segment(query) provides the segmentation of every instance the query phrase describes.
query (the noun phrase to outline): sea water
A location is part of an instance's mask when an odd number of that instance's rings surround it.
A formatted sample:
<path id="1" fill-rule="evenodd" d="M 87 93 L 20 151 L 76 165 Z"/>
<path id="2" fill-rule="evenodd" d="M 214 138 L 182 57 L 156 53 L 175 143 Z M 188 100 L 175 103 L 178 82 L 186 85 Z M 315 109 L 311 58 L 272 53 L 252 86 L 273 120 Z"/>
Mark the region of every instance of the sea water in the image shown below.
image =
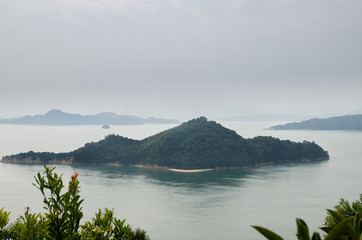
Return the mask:
<path id="1" fill-rule="evenodd" d="M 296 226 L 294 218 L 299 217 L 306 221 L 311 231 L 316 231 L 323 223 L 327 208 L 332 208 L 342 196 L 354 202 L 362 191 L 362 132 L 342 131 L 275 131 L 263 129 L 275 124 L 270 122 L 220 122 L 224 125 L 246 138 L 262 135 L 297 141 L 314 141 L 330 153 L 330 160 L 318 162 L 278 164 L 246 169 L 224 170 L 196 173 L 183 173 L 161 170 L 130 167 L 98 166 L 73 166 L 55 165 L 57 172 L 63 174 L 65 183 L 74 172 L 78 171 L 81 187 L 81 197 L 85 199 L 83 206 L 84 212 L 84 220 L 90 220 L 99 208 L 113 208 L 118 218 L 125 218 L 131 226 L 144 228 L 152 239 L 166 240 L 171 239 L 251 239 L 265 239 L 250 226 L 261 225 L 276 232 L 286 239 L 295 239 Z M 0 156 L 29 151 L 47 151 L 62 152 L 74 150 L 88 142 L 101 140 L 107 134 L 116 134 L 135 139 L 141 139 L 177 125 L 112 126 L 108 131 L 97 126 L 38 126 L 2 125 L 0 127 Z M 11 212 L 12 222 L 24 212 L 24 208 L 29 206 L 33 212 L 43 211 L 42 198 L 40 192 L 32 185 L 35 173 L 43 171 L 43 165 L 25 165 L 0 163 L 0 206 Z"/>

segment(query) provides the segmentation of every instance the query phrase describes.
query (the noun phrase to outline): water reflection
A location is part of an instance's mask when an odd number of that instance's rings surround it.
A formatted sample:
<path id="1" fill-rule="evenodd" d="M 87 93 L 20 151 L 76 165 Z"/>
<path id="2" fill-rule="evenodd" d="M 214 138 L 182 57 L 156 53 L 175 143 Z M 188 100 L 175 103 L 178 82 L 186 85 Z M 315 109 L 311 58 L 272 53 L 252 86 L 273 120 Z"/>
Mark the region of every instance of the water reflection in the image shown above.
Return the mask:
<path id="1" fill-rule="evenodd" d="M 203 172 L 188 173 L 176 172 L 160 169 L 156 169 L 125 166 L 77 166 L 76 168 L 80 171 L 84 172 L 85 176 L 90 177 L 99 178 L 117 181 L 137 179 L 143 179 L 142 181 L 153 183 L 159 185 L 193 188 L 220 187 L 241 187 L 248 182 L 249 179 L 261 178 L 266 179 L 278 175 L 283 174 L 283 172 L 290 172 L 291 168 L 314 168 L 319 165 L 323 165 L 327 161 L 320 161 L 316 162 L 289 163 L 279 164 L 275 164 L 245 169 L 240 169 L 218 170 Z"/>

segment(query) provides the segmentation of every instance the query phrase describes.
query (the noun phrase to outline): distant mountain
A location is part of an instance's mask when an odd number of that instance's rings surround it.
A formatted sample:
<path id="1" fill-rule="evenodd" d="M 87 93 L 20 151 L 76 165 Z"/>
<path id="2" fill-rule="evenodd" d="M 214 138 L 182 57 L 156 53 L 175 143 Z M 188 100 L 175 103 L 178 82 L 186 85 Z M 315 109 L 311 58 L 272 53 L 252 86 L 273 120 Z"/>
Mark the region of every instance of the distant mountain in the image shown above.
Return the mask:
<path id="1" fill-rule="evenodd" d="M 216 120 L 229 121 L 299 121 L 304 119 L 308 119 L 310 117 L 303 115 L 281 115 L 261 114 L 253 114 L 251 115 L 243 115 L 228 117 L 216 118 Z"/>
<path id="2" fill-rule="evenodd" d="M 185 169 L 226 168 L 242 168 L 282 162 L 294 162 L 324 160 L 329 158 L 328 153 L 319 146 L 313 142 L 306 142 L 298 143 L 271 137 L 256 137 L 252 139 L 245 139 L 232 130 L 228 129 L 213 121 L 208 121 L 204 116 L 184 123 L 178 126 L 142 140 L 134 140 L 115 135 L 109 135 L 99 142 L 88 143 L 83 147 L 68 153 L 54 153 L 44 152 L 40 153 L 30 152 L 4 157 L 1 162 L 22 163 L 57 163 L 77 165 L 102 164 L 139 165 L 147 166 Z"/>
<path id="3" fill-rule="evenodd" d="M 291 129 L 298 130 L 355 130 L 362 131 L 362 114 L 357 115 L 352 115 L 340 116 L 332 117 L 324 119 L 315 118 L 308 120 L 300 122 L 295 122 L 282 125 L 278 125 L 270 127 L 269 129 L 274 130 L 293 130 Z"/>
<path id="4" fill-rule="evenodd" d="M 134 125 L 151 123 L 160 124 L 169 124 L 180 123 L 176 120 L 155 118 L 150 118 L 144 119 L 136 116 L 126 115 L 118 115 L 114 113 L 110 112 L 102 113 L 94 115 L 85 115 L 66 113 L 59 110 L 52 110 L 43 115 L 26 116 L 18 118 L 10 119 L 0 119 L 0 123 L 7 124 L 13 124 L 36 125 L 102 125 L 106 124 L 111 125 Z"/>

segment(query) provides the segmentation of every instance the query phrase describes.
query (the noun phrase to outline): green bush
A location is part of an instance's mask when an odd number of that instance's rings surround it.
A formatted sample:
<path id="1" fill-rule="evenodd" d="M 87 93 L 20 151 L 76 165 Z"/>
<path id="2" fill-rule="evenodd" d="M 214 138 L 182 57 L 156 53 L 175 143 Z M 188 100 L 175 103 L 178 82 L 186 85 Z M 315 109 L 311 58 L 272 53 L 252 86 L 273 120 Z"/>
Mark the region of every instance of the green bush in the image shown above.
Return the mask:
<path id="1" fill-rule="evenodd" d="M 15 223 L 9 225 L 10 219 L 10 213 L 0 208 L 0 239 L 17 240 L 118 240 L 148 240 L 150 239 L 144 230 L 139 229 L 133 230 L 130 226 L 125 224 L 125 220 L 120 220 L 114 217 L 114 212 L 105 208 L 104 213 L 100 209 L 91 222 L 87 222 L 83 225 L 79 225 L 83 215 L 81 204 L 84 200 L 80 199 L 78 173 L 73 174 L 68 184 L 68 190 L 63 192 L 64 185 L 63 182 L 63 176 L 59 175 L 54 172 L 55 168 L 50 168 L 44 165 L 45 172 L 36 174 L 34 186 L 39 189 L 42 194 L 46 212 L 43 214 L 39 213 L 35 214 L 30 212 L 30 208 L 26 208 L 24 216 L 20 216 Z"/>
<path id="2" fill-rule="evenodd" d="M 34 239 L 52 239 L 49 234 L 48 229 L 49 223 L 47 219 L 43 216 L 40 214 L 31 214 L 30 212 L 30 208 L 26 208 L 26 210 L 24 216 L 20 216 L 20 217 L 16 223 L 10 228 L 10 234 L 7 239 L 17 239 L 21 240 Z"/>
<path id="3" fill-rule="evenodd" d="M 335 211 L 331 210 L 327 210 L 327 216 L 325 220 L 325 226 L 320 228 L 326 233 L 323 237 L 324 240 L 362 240 L 362 195 L 360 195 L 360 199 L 352 203 L 352 206 L 347 200 L 341 199 L 339 204 L 334 207 Z M 307 224 L 301 219 L 297 218 L 297 233 L 296 235 L 298 240 L 318 240 L 322 239 L 319 233 L 315 232 L 310 238 L 310 236 Z M 256 230 L 260 232 L 263 236 L 270 240 L 284 240 L 279 235 L 265 228 L 258 226 L 253 226 Z"/>
<path id="4" fill-rule="evenodd" d="M 10 216 L 10 212 L 4 211 L 4 208 L 3 208 L 1 209 L 0 210 L 0 239 L 7 239 L 9 235 L 9 230 L 8 226 L 10 219 L 9 214 Z"/>
<path id="5" fill-rule="evenodd" d="M 359 200 L 357 200 L 351 204 L 348 200 L 341 198 L 338 204 L 334 206 L 334 211 L 343 216 L 346 217 L 356 216 L 358 214 L 362 214 L 362 193 Z M 337 223 L 337 219 L 332 214 L 328 212 L 324 224 L 326 229 L 332 229 Z"/>

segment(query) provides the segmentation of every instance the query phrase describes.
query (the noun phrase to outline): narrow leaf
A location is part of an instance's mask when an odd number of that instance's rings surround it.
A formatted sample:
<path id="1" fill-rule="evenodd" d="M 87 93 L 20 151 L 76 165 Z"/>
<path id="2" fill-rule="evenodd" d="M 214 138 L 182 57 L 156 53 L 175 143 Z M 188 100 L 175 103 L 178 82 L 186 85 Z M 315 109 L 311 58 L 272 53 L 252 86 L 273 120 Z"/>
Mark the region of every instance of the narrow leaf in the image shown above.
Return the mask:
<path id="1" fill-rule="evenodd" d="M 335 211 L 328 209 L 327 210 L 337 221 L 337 223 L 341 221 L 345 218 L 344 216 L 340 214 Z"/>
<path id="2" fill-rule="evenodd" d="M 321 240 L 321 238 L 319 234 L 320 233 L 314 232 L 312 238 L 312 240 Z"/>
<path id="3" fill-rule="evenodd" d="M 265 237 L 270 240 L 282 240 L 284 239 L 280 237 L 280 236 L 273 232 L 265 228 L 258 226 L 251 226 L 254 228 Z"/>
<path id="4" fill-rule="evenodd" d="M 343 235 L 346 231 L 350 224 L 350 220 L 349 218 L 345 218 L 336 225 L 328 234 L 325 238 L 325 240 L 339 240 L 341 239 Z"/>
<path id="5" fill-rule="evenodd" d="M 298 218 L 296 220 L 297 223 L 298 235 L 302 240 L 310 240 L 308 227 L 307 225 L 302 219 Z"/>

